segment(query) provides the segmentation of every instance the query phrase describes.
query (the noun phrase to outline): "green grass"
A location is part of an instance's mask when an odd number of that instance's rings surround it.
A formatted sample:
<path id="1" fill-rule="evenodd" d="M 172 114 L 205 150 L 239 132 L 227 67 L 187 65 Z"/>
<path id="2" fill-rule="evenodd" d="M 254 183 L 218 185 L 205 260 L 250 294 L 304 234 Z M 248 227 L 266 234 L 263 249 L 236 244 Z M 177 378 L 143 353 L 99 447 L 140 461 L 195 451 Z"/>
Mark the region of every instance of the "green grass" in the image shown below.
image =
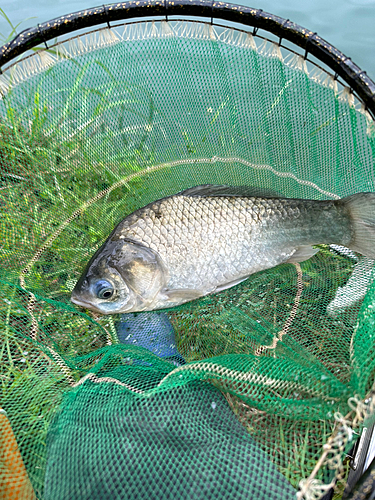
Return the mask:
<path id="1" fill-rule="evenodd" d="M 6 21 L 7 25 L 9 28 L 7 33 L 0 33 L 0 43 L 3 45 L 10 41 L 16 36 L 18 32 L 18 28 L 24 23 L 32 19 L 36 19 L 36 17 L 30 17 L 20 22 L 16 25 L 13 25 L 13 24 L 3 9 L 0 8 L 0 17 L 1 17 Z"/>

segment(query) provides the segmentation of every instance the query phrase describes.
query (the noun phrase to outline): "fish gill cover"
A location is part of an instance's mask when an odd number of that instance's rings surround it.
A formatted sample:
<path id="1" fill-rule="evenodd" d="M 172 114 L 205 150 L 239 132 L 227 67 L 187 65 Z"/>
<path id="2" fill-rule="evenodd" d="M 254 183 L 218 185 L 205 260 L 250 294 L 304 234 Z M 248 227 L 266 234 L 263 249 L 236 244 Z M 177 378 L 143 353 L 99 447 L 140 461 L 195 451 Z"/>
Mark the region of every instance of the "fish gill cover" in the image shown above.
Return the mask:
<path id="1" fill-rule="evenodd" d="M 309 66 L 300 56 L 284 57 L 278 46 L 246 33 L 199 23 L 177 21 L 116 26 L 56 45 L 12 66 L 0 76 L 0 131 L 0 223 L 1 421 L 6 430 L 0 465 L 0 497 L 29 499 L 182 498 L 262 499 L 318 498 L 346 472 L 343 461 L 372 406 L 367 399 L 374 380 L 375 285 L 371 285 L 373 262 L 339 246 L 320 245 L 316 254 L 305 262 L 284 264 L 255 274 L 235 287 L 165 311 L 175 333 L 179 364 L 137 344 L 119 342 L 120 316 L 94 316 L 70 303 L 71 293 L 90 258 L 124 217 L 151 202 L 199 184 L 247 185 L 275 191 L 286 197 L 333 201 L 363 191 L 375 191 L 374 176 L 375 138 L 371 119 L 354 101 L 347 89 L 339 91 L 334 78 Z M 155 325 L 154 338 L 166 334 Z"/>

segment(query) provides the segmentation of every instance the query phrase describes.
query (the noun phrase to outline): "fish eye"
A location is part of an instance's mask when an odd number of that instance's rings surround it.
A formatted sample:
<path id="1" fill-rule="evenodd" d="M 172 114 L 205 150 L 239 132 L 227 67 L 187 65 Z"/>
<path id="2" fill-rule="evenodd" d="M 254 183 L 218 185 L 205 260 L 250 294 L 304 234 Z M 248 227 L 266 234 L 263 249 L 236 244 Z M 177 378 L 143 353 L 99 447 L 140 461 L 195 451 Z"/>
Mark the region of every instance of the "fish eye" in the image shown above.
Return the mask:
<path id="1" fill-rule="evenodd" d="M 109 282 L 105 280 L 99 280 L 95 285 L 95 292 L 98 298 L 103 299 L 109 299 L 113 296 L 114 292 L 114 290 L 113 285 Z"/>

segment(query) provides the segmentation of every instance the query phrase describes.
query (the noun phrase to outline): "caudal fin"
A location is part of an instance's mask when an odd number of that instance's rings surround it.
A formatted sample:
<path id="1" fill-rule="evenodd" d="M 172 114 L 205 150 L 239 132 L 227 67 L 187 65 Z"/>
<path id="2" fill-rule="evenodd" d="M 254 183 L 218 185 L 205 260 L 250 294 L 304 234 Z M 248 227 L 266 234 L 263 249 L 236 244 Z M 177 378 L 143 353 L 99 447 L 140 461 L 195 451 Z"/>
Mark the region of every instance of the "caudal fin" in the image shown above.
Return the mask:
<path id="1" fill-rule="evenodd" d="M 372 259 L 375 259 L 375 193 L 368 192 L 370 193 L 359 193 L 340 200 L 349 210 L 350 215 L 352 222 L 353 236 L 351 241 L 348 246 L 349 248 L 366 256 Z"/>

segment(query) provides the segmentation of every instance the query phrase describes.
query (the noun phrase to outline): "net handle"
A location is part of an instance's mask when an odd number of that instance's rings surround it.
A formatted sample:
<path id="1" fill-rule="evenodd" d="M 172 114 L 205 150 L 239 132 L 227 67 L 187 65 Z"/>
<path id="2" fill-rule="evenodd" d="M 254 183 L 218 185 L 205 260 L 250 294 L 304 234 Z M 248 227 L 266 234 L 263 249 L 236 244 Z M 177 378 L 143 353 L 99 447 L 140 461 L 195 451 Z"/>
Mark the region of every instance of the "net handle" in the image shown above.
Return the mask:
<path id="1" fill-rule="evenodd" d="M 261 29 L 271 33 L 280 39 L 285 39 L 302 48 L 305 52 L 306 59 L 308 52 L 329 67 L 336 75 L 341 77 L 358 96 L 375 120 L 375 83 L 349 58 L 315 33 L 304 28 L 293 22 L 263 11 L 239 5 L 208 0 L 137 0 L 126 2 L 109 4 L 69 14 L 25 30 L 20 33 L 12 40 L 0 48 L 0 73 L 3 66 L 27 51 L 41 44 L 47 45 L 49 40 L 78 30 L 95 26 L 101 24 L 107 24 L 110 28 L 110 22 L 121 21 L 134 18 L 155 17 L 162 17 L 168 20 L 171 16 L 208 17 L 212 23 L 214 18 L 228 21 L 251 27 L 256 31 Z"/>

